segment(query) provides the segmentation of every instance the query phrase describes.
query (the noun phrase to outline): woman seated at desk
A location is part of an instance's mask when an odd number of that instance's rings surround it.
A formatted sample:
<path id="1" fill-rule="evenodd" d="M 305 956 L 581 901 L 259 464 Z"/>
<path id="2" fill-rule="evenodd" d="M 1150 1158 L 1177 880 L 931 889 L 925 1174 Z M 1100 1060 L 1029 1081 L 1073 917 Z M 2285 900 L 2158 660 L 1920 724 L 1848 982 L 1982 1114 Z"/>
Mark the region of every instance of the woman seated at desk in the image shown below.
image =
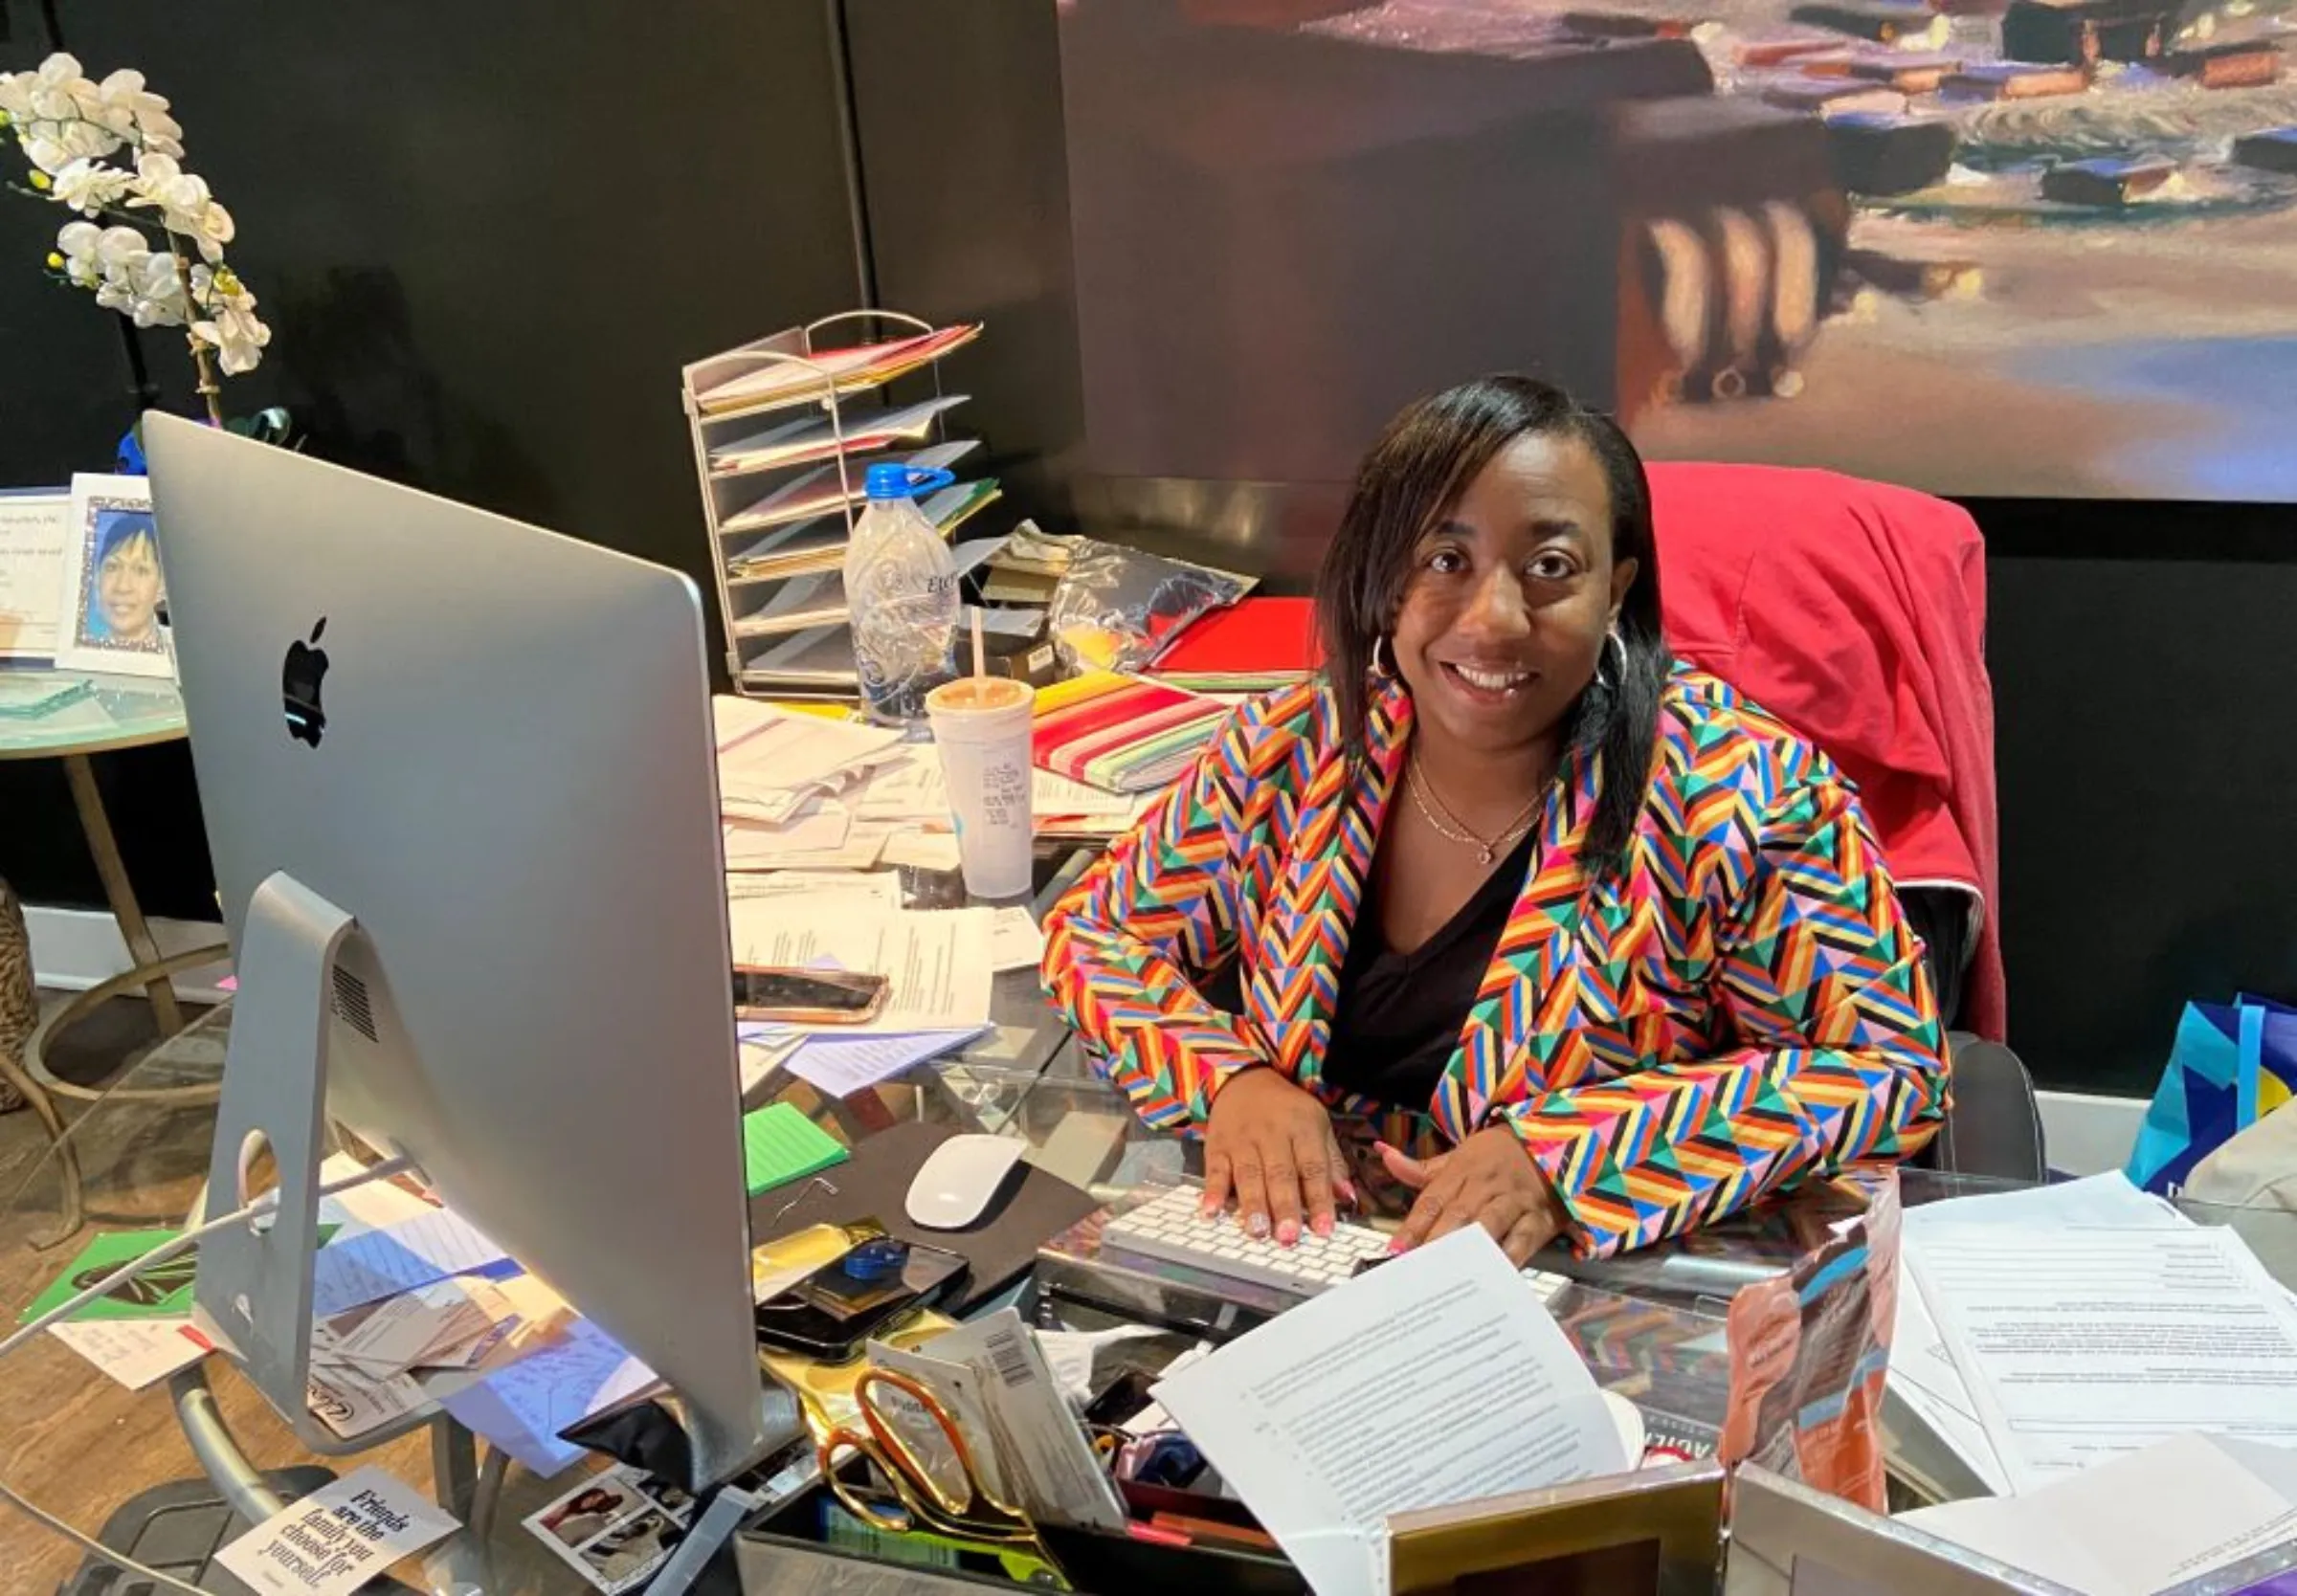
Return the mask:
<path id="1" fill-rule="evenodd" d="M 1318 581 L 1327 667 L 1320 678 L 1245 704 L 1184 779 L 1081 880 L 1047 920 L 1046 982 L 1102 1068 L 1151 1125 L 1204 1134 L 1208 1214 L 1233 1198 L 1248 1230 L 1288 1245 L 1356 1197 L 1332 1114 L 1373 1118 L 1387 1172 L 1416 1193 L 1397 1249 L 1481 1223 L 1518 1263 L 1557 1236 L 1585 1255 L 1640 1247 L 1857 1161 L 1908 1155 L 1933 1134 L 1948 1100 L 1942 1025 L 1914 938 L 1852 789 L 1822 755 L 1721 681 L 1674 664 L 1661 634 L 1658 564 L 1645 472 L 1622 432 L 1546 383 L 1504 375 L 1467 384 L 1408 407 L 1367 456 Z M 1238 961 L 1243 1012 L 1224 1012 L 1202 988 Z"/>

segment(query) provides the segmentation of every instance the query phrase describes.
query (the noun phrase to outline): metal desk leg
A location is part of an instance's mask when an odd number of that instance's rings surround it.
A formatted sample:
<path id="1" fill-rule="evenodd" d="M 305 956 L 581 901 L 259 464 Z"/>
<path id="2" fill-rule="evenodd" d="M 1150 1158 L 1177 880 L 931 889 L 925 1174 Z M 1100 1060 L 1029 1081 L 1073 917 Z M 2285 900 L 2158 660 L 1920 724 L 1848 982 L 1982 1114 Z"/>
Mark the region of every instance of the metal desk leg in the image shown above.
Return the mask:
<path id="1" fill-rule="evenodd" d="M 132 963 L 139 966 L 159 964 L 161 956 L 132 891 L 100 794 L 89 757 L 82 754 L 68 754 L 63 763 L 80 822 L 111 908 L 127 945 Z M 184 1028 L 170 982 L 164 974 L 145 985 L 162 1035 L 172 1035 Z"/>

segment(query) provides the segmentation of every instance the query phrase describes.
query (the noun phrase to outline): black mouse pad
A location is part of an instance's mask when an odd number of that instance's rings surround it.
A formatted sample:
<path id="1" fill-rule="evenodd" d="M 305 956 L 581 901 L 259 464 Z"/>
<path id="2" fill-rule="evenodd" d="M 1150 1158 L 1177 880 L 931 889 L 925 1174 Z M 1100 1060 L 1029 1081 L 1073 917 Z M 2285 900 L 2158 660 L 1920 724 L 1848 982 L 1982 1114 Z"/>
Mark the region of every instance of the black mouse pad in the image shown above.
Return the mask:
<path id="1" fill-rule="evenodd" d="M 910 1184 L 934 1149 L 959 1132 L 948 1126 L 905 1119 L 865 1139 L 846 1161 L 810 1181 L 775 1187 L 750 1200 L 753 1244 L 762 1244 L 812 1225 L 875 1219 L 893 1236 L 960 1253 L 970 1263 L 970 1278 L 953 1310 L 960 1314 L 1006 1288 L 1030 1270 L 1037 1248 L 1099 1207 L 1086 1192 L 1026 1163 L 1016 1164 L 981 1219 L 965 1230 L 932 1230 L 913 1225 L 906 1216 L 905 1200 Z"/>

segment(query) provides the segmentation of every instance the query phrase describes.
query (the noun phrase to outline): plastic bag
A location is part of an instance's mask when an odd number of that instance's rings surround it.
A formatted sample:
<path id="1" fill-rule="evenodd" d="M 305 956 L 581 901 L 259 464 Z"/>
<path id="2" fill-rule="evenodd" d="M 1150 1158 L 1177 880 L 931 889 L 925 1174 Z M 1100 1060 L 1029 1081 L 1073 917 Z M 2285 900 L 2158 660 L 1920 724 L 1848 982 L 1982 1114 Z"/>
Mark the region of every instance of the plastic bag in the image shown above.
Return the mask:
<path id="1" fill-rule="evenodd" d="M 1901 1214 L 1895 1170 L 1847 1176 L 1867 1192 L 1867 1211 L 1780 1276 L 1742 1288 L 1730 1301 L 1727 1336 L 1731 1369 L 1729 1400 L 1717 1457 L 1728 1466 L 1749 1461 L 1878 1513 L 1885 1511 L 1884 1448 L 1880 1415 L 1899 1287 Z"/>
<path id="2" fill-rule="evenodd" d="M 2174 1194 L 2203 1158 L 2288 1099 L 2297 1084 L 2297 1009 L 2242 993 L 2233 1005 L 2187 1003 L 2181 1016 L 2171 1054 L 2145 1118 L 2125 1174 L 2134 1185 L 2161 1195 Z"/>
<path id="3" fill-rule="evenodd" d="M 1048 631 L 1063 666 L 1072 672 L 1094 669 L 1129 672 L 1145 669 L 1178 632 L 1205 612 L 1233 603 L 1256 586 L 1252 578 L 1082 537 L 1051 538 L 1025 522 L 1013 536 L 999 560 L 1021 568 L 1061 571 L 1048 609 Z"/>

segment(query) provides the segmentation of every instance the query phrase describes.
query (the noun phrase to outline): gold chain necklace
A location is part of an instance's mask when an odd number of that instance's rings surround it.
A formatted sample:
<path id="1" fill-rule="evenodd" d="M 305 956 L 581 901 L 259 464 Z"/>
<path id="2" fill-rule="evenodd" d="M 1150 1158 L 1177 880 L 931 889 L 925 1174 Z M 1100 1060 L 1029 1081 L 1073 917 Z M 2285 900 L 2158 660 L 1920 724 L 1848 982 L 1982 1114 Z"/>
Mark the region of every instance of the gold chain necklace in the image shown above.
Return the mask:
<path id="1" fill-rule="evenodd" d="M 1453 813 L 1424 779 L 1416 761 L 1407 765 L 1404 783 L 1419 811 L 1437 832 L 1450 841 L 1476 849 L 1481 863 L 1489 867 L 1499 853 L 1514 845 L 1530 829 L 1543 803 L 1542 796 L 1535 796 L 1521 814 L 1504 830 L 1488 840 L 1475 834 Z"/>

